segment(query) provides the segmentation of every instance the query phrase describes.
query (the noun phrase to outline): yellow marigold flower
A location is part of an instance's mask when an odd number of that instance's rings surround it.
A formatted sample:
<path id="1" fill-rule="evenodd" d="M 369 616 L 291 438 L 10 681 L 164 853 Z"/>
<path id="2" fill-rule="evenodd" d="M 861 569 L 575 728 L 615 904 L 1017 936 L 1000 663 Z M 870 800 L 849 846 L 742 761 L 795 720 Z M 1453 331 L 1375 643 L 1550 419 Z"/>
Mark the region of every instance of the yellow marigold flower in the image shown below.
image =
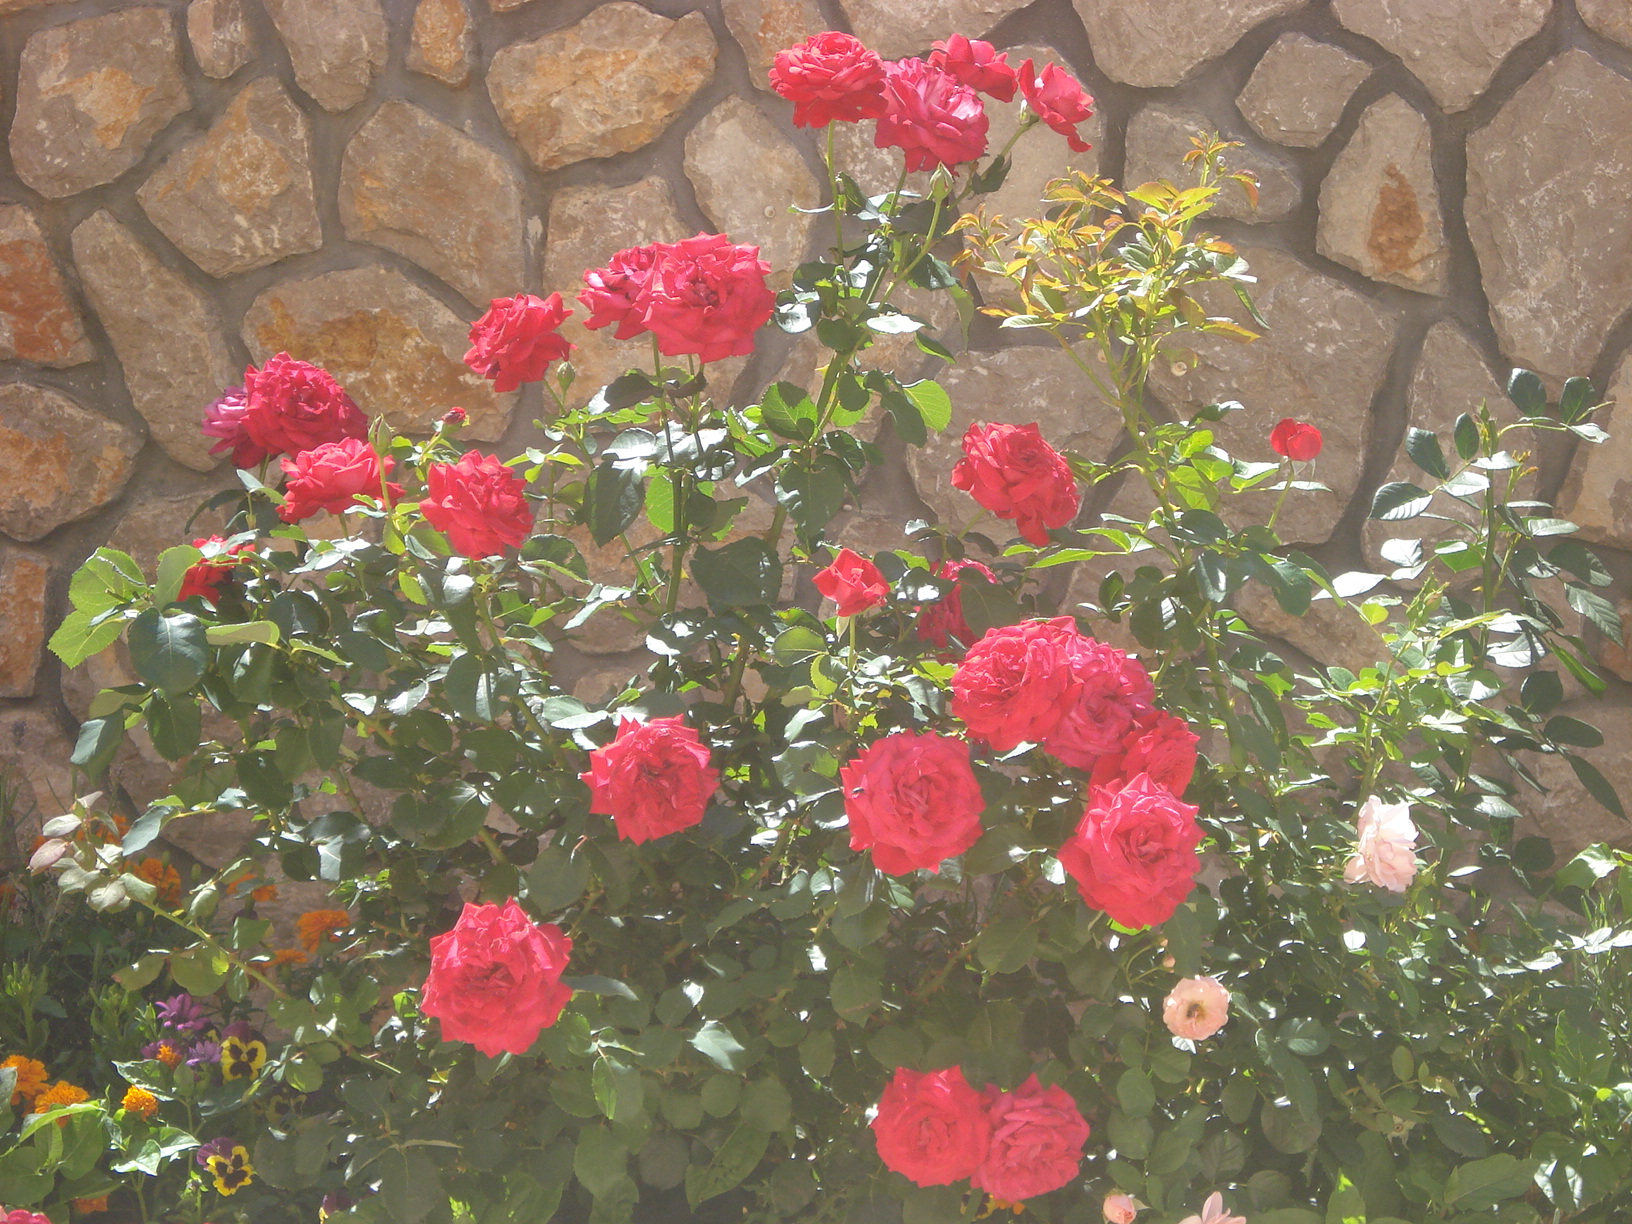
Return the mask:
<path id="1" fill-rule="evenodd" d="M 346 910 L 312 910 L 301 914 L 297 920 L 297 928 L 301 945 L 309 953 L 316 953 L 325 941 L 333 940 L 335 933 L 349 928 L 352 924 L 352 917 Z"/>
<path id="2" fill-rule="evenodd" d="M 138 862 L 131 870 L 132 874 L 154 886 L 157 891 L 159 903 L 170 909 L 180 904 L 182 892 L 181 881 L 178 873 L 174 867 L 158 858 L 148 857 Z"/>
<path id="3" fill-rule="evenodd" d="M 10 1104 L 14 1108 L 26 1100 L 31 1104 L 46 1085 L 48 1075 L 43 1062 L 20 1055 L 12 1055 L 0 1063 L 0 1069 L 14 1069 L 18 1074 L 11 1096 Z"/>
<path id="4" fill-rule="evenodd" d="M 124 1094 L 120 1106 L 128 1112 L 137 1114 L 145 1118 L 151 1118 L 158 1111 L 158 1099 L 152 1092 L 137 1086 L 130 1086 Z"/>
<path id="5" fill-rule="evenodd" d="M 76 1198 L 71 1200 L 71 1206 L 76 1214 L 92 1214 L 106 1211 L 108 1207 L 108 1196 L 105 1195 L 93 1198 Z"/>
<path id="6" fill-rule="evenodd" d="M 211 1175 L 216 1191 L 225 1196 L 230 1196 L 253 1180 L 254 1172 L 246 1147 L 237 1144 L 225 1155 L 218 1154 L 207 1156 L 205 1167 Z"/>

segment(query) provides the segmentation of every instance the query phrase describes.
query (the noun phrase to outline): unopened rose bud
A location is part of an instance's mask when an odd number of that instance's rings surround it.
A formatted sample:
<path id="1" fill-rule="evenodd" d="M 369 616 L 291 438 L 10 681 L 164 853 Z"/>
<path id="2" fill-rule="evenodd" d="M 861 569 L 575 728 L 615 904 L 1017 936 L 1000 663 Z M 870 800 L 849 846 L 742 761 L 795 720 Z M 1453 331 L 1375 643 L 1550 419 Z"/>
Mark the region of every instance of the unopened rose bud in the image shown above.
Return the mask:
<path id="1" fill-rule="evenodd" d="M 1132 1224 L 1142 1204 L 1128 1195 L 1119 1193 L 1107 1196 L 1103 1204 L 1103 1215 L 1107 1224 Z"/>
<path id="2" fill-rule="evenodd" d="M 468 420 L 468 413 L 461 407 L 454 407 L 444 414 L 441 419 L 441 425 L 446 429 L 451 429 L 464 425 Z"/>
<path id="3" fill-rule="evenodd" d="M 1171 955 L 1162 957 L 1161 966 L 1166 969 L 1173 969 L 1176 965 L 1176 959 Z"/>

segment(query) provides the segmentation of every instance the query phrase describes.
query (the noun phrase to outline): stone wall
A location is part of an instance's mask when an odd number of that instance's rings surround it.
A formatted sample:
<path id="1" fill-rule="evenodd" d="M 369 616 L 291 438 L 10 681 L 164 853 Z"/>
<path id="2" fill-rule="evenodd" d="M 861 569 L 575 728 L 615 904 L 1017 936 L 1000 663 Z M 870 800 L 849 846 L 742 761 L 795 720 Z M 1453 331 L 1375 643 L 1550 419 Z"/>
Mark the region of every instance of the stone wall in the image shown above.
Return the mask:
<path id="1" fill-rule="evenodd" d="M 817 148 L 764 83 L 773 52 L 817 29 L 846 26 L 888 56 L 909 55 L 953 29 L 1069 64 L 1100 99 L 1091 151 L 1076 162 L 1130 183 L 1177 174 L 1192 130 L 1207 126 L 1246 143 L 1238 160 L 1263 180 L 1258 211 L 1232 199 L 1219 226 L 1257 266 L 1270 333 L 1255 346 L 1210 349 L 1160 371 L 1160 395 L 1175 408 L 1229 395 L 1252 410 L 1238 437 L 1259 449 L 1269 423 L 1285 414 L 1318 421 L 1329 440 L 1319 470 L 1335 494 L 1309 504 L 1295 534 L 1331 564 L 1373 563 L 1380 536 L 1363 523 L 1368 494 L 1395 469 L 1408 421 L 1442 428 L 1481 399 L 1500 400 L 1500 377 L 1514 363 L 1632 393 L 1632 211 L 1632 7 L 1620 0 L 672 0 L 0 0 L 0 116 L 10 144 L 0 178 L 0 750 L 22 768 L 41 812 L 62 810 L 74 719 L 122 668 L 113 654 L 66 678 L 43 648 L 77 561 L 106 541 L 144 559 L 190 535 L 186 518 L 203 495 L 230 482 L 196 428 L 203 407 L 250 362 L 282 349 L 330 367 L 365 409 L 415 429 L 456 401 L 471 411 L 470 437 L 512 452 L 532 436 L 538 390 L 498 396 L 461 365 L 465 327 L 491 295 L 575 288 L 579 272 L 620 247 L 720 228 L 787 268 L 811 247 L 810 220 L 788 209 L 821 198 Z M 1048 348 L 1005 349 L 983 333 L 945 374 L 958 419 L 1040 420 L 1056 442 L 1103 453 L 1115 432 Z M 1539 481 L 1607 552 L 1624 594 L 1632 545 L 1632 444 L 1623 436 L 1588 454 L 1546 453 Z M 884 512 L 965 514 L 940 479 L 955 441 L 907 457 L 897 448 L 849 528 L 859 546 L 899 540 Z M 1545 830 L 1620 835 L 1565 773 L 1552 795 L 1523 804 Z M 1599 765 L 1632 792 L 1632 692 L 1617 679 L 1610 702 L 1583 715 L 1610 730 Z M 1032 136 L 997 207 L 1024 212 L 1066 153 L 1061 142 Z M 1281 624 L 1272 608 L 1248 611 L 1295 648 L 1324 658 L 1354 645 L 1316 621 Z M 778 369 L 808 374 L 813 355 L 777 336 L 742 369 L 745 385 Z M 607 339 L 576 330 L 589 386 L 618 371 Z M 1629 656 L 1600 642 L 1603 663 L 1632 682 Z"/>

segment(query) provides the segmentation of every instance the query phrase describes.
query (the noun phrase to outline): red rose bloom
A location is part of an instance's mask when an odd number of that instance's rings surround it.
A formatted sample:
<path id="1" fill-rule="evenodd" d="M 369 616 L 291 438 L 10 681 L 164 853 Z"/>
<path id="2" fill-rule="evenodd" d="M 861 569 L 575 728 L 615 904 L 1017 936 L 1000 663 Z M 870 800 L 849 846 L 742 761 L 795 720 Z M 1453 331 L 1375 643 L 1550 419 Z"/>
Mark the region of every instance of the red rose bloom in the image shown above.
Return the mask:
<path id="1" fill-rule="evenodd" d="M 950 1184 L 973 1175 L 988 1154 L 992 1127 L 981 1097 L 968 1085 L 960 1067 L 925 1073 L 898 1067 L 884 1092 L 871 1125 L 883 1165 L 923 1187 Z"/>
<path id="2" fill-rule="evenodd" d="M 968 746 L 962 741 L 932 733 L 897 732 L 874 743 L 841 768 L 840 775 L 853 850 L 871 849 L 876 867 L 887 873 L 900 876 L 919 869 L 935 870 L 944 860 L 967 851 L 980 837 L 984 800 L 970 763 Z"/>
<path id="3" fill-rule="evenodd" d="M 1021 426 L 1007 424 L 971 425 L 963 437 L 964 458 L 955 465 L 950 483 L 970 493 L 980 505 L 1001 518 L 1014 520 L 1023 538 L 1037 547 L 1048 543 L 1047 531 L 1071 523 L 1081 506 L 1074 476 L 1064 458 L 1042 439 L 1038 426 L 1034 423 Z"/>
<path id="4" fill-rule="evenodd" d="M 934 42 L 929 64 L 944 71 L 961 83 L 1004 102 L 1012 101 L 1017 87 L 1017 71 L 1008 61 L 1005 54 L 997 52 L 991 43 L 979 40 L 972 40 L 961 34 L 953 34 L 946 40 Z"/>
<path id="5" fill-rule="evenodd" d="M 1145 927 L 1165 922 L 1190 893 L 1200 864 L 1196 851 L 1204 835 L 1194 818 L 1199 808 L 1185 803 L 1143 773 L 1119 787 L 1092 787 L 1083 820 L 1058 854 L 1062 866 L 1075 880 L 1086 903 L 1126 927 Z"/>
<path id="6" fill-rule="evenodd" d="M 201 433 L 219 440 L 209 449 L 211 454 L 231 453 L 234 466 L 247 469 L 258 466 L 268 458 L 267 453 L 250 439 L 244 424 L 244 417 L 248 409 L 248 400 L 244 385 L 228 387 L 206 410 Z"/>
<path id="7" fill-rule="evenodd" d="M 584 325 L 592 331 L 616 324 L 615 339 L 624 340 L 634 339 L 647 332 L 641 299 L 651 279 L 652 271 L 660 253 L 655 245 L 616 251 L 605 268 L 588 270 L 582 274 L 587 288 L 578 295 L 578 300 L 590 314 Z"/>
<path id="8" fill-rule="evenodd" d="M 1075 662 L 1082 637 L 1070 617 L 993 628 L 969 649 L 951 679 L 951 712 L 966 725 L 970 737 L 1003 753 L 1026 741 L 1040 743 L 1049 737 L 1065 713 L 1075 704 L 1082 685 Z"/>
<path id="9" fill-rule="evenodd" d="M 1121 751 L 1124 742 L 1139 720 L 1150 714 L 1155 690 L 1143 665 L 1123 652 L 1084 635 L 1079 637 L 1072 663 L 1080 685 L 1076 699 L 1044 742 L 1044 749 L 1067 765 L 1090 770 L 1101 756 Z"/>
<path id="10" fill-rule="evenodd" d="M 1182 796 L 1192 779 L 1197 759 L 1198 737 L 1184 721 L 1164 711 L 1152 710 L 1130 730 L 1119 750 L 1100 757 L 1093 767 L 1090 786 L 1119 786 L 1127 779 L 1142 773 L 1177 796 Z"/>
<path id="11" fill-rule="evenodd" d="M 525 541 L 532 527 L 535 512 L 525 496 L 525 481 L 495 457 L 469 451 L 455 464 L 431 464 L 427 474 L 428 495 L 419 503 L 422 514 L 433 527 L 447 535 L 455 551 L 472 558 L 496 555 Z"/>
<path id="12" fill-rule="evenodd" d="M 822 594 L 836 603 L 838 617 L 851 617 L 869 608 L 881 606 L 886 602 L 889 588 L 882 574 L 874 563 L 847 548 L 842 548 L 832 563 L 814 576 L 813 582 Z"/>
<path id="13" fill-rule="evenodd" d="M 542 380 L 549 363 L 566 358 L 573 347 L 558 331 L 571 312 L 557 292 L 544 299 L 523 293 L 510 298 L 493 299 L 487 312 L 472 324 L 469 334 L 471 347 L 464 357 L 465 364 L 480 375 L 493 381 L 495 392 L 515 391 L 522 383 Z"/>
<path id="14" fill-rule="evenodd" d="M 431 967 L 422 991 L 421 1011 L 442 1021 L 443 1041 L 468 1041 L 490 1059 L 503 1053 L 524 1054 L 544 1028 L 554 1024 L 573 992 L 560 981 L 571 954 L 572 942 L 555 924 L 534 924 L 512 897 L 504 906 L 466 904 L 453 929 L 430 940 Z"/>
<path id="15" fill-rule="evenodd" d="M 875 143 L 878 148 L 901 147 L 909 171 L 930 170 L 943 165 L 952 167 L 979 159 L 986 151 L 989 121 L 977 94 L 952 76 L 916 57 L 887 64 L 885 89 L 888 108 L 877 124 Z"/>
<path id="16" fill-rule="evenodd" d="M 958 575 L 967 570 L 978 572 L 989 582 L 996 582 L 996 576 L 989 568 L 977 561 L 962 559 L 941 562 L 935 572 L 936 576 L 953 581 L 953 588 L 941 599 L 921 606 L 916 619 L 915 631 L 918 637 L 944 650 L 948 648 L 954 638 L 960 645 L 969 643 L 974 635 L 963 614 Z"/>
<path id="17" fill-rule="evenodd" d="M 1323 435 L 1317 426 L 1291 418 L 1284 418 L 1274 427 L 1270 435 L 1270 444 L 1275 453 L 1297 462 L 1308 462 L 1316 458 L 1323 448 Z"/>
<path id="18" fill-rule="evenodd" d="M 1077 125 L 1093 116 L 1093 99 L 1073 75 L 1053 63 L 1045 65 L 1040 75 L 1035 74 L 1033 61 L 1028 58 L 1019 69 L 1020 88 L 1029 106 L 1049 127 L 1066 137 L 1070 148 L 1076 152 L 1085 152 L 1092 147 L 1077 133 Z"/>
<path id="19" fill-rule="evenodd" d="M 323 368 L 291 358 L 287 353 L 278 353 L 258 369 L 249 366 L 245 375 L 247 406 L 241 419 L 247 439 L 269 456 L 296 454 L 328 442 L 367 437 L 367 421 L 350 397 Z"/>
<path id="20" fill-rule="evenodd" d="M 810 36 L 803 45 L 778 52 L 768 74 L 775 92 L 794 103 L 794 126 L 820 128 L 836 120 L 852 122 L 883 116 L 887 107 L 884 92 L 885 67 L 879 56 L 849 34 L 829 31 Z"/>
<path id="21" fill-rule="evenodd" d="M 383 481 L 394 465 L 394 459 L 380 457 L 366 441 L 346 439 L 339 442 L 325 444 L 280 461 L 286 475 L 285 500 L 278 513 L 285 522 L 294 523 L 311 517 L 321 510 L 337 514 L 354 504 L 359 495 L 394 502 L 402 498 L 402 485 Z"/>
<path id="22" fill-rule="evenodd" d="M 1073 1098 L 1058 1086 L 1043 1087 L 1034 1073 L 1017 1090 L 1003 1094 L 990 1085 L 983 1097 L 992 1126 L 992 1137 L 987 1157 L 971 1178 L 971 1186 L 1007 1203 L 1018 1203 L 1066 1186 L 1079 1171 L 1090 1128 Z"/>
<path id="23" fill-rule="evenodd" d="M 179 602 L 197 595 L 213 608 L 220 598 L 222 586 L 230 579 L 230 571 L 239 564 L 238 554 L 253 551 L 253 544 L 243 543 L 227 548 L 225 538 L 217 535 L 194 539 L 191 544 L 204 552 L 204 558 L 190 567 L 184 574 L 177 596 Z"/>
<path id="24" fill-rule="evenodd" d="M 765 282 L 771 266 L 759 257 L 757 246 L 732 244 L 725 236 L 701 234 L 674 244 L 655 244 L 658 255 L 640 300 L 645 327 L 657 336 L 660 351 L 667 356 L 696 355 L 704 364 L 753 352 L 753 334 L 771 318 L 776 297 Z"/>
<path id="25" fill-rule="evenodd" d="M 719 772 L 710 766 L 710 749 L 679 715 L 642 722 L 621 718 L 614 741 L 590 753 L 590 769 L 579 776 L 592 790 L 591 811 L 612 816 L 619 838 L 640 844 L 699 824 L 719 782 Z"/>

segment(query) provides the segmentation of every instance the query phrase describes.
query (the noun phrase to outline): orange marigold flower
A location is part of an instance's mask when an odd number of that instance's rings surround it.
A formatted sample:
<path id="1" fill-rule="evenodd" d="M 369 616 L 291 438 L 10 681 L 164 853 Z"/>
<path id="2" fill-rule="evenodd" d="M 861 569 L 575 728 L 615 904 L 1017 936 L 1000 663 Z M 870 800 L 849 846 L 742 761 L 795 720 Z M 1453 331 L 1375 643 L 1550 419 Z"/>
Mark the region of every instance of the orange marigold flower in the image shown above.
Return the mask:
<path id="1" fill-rule="evenodd" d="M 14 1069 L 17 1073 L 10 1103 L 13 1108 L 24 1101 L 32 1103 L 45 1087 L 48 1075 L 43 1062 L 20 1055 L 12 1055 L 0 1063 L 0 1069 Z"/>
<path id="2" fill-rule="evenodd" d="M 299 948 L 280 948 L 273 951 L 270 959 L 269 966 L 274 968 L 291 963 L 299 964 L 307 961 L 307 954 Z"/>
<path id="3" fill-rule="evenodd" d="M 151 1055 L 155 1059 L 167 1067 L 174 1068 L 184 1062 L 185 1052 L 172 1042 L 167 1040 L 161 1040 Z"/>
<path id="4" fill-rule="evenodd" d="M 89 1099 L 89 1094 L 83 1089 L 66 1081 L 59 1082 L 43 1090 L 36 1096 L 32 1108 L 33 1113 L 45 1113 L 56 1107 L 81 1103 Z M 57 1119 L 59 1127 L 66 1125 L 67 1118 Z"/>
<path id="5" fill-rule="evenodd" d="M 131 871 L 137 877 L 151 884 L 156 888 L 160 904 L 172 908 L 179 905 L 182 893 L 180 876 L 173 866 L 153 857 L 148 857 L 141 860 Z"/>
<path id="6" fill-rule="evenodd" d="M 92 1214 L 106 1211 L 108 1207 L 108 1196 L 105 1195 L 93 1198 L 76 1198 L 71 1200 L 71 1205 L 74 1211 L 79 1214 Z"/>
<path id="7" fill-rule="evenodd" d="M 130 1086 L 124 1094 L 120 1106 L 128 1112 L 137 1114 L 144 1118 L 151 1118 L 157 1112 L 159 1103 L 157 1097 L 149 1091 L 137 1086 Z"/>
<path id="8" fill-rule="evenodd" d="M 301 945 L 309 953 L 316 953 L 324 942 L 334 940 L 335 933 L 349 928 L 354 920 L 346 910 L 316 910 L 303 913 L 297 919 L 297 928 Z"/>
<path id="9" fill-rule="evenodd" d="M 272 884 L 266 884 L 253 889 L 250 897 L 257 902 L 269 902 L 277 899 L 278 893 L 276 885 Z"/>

